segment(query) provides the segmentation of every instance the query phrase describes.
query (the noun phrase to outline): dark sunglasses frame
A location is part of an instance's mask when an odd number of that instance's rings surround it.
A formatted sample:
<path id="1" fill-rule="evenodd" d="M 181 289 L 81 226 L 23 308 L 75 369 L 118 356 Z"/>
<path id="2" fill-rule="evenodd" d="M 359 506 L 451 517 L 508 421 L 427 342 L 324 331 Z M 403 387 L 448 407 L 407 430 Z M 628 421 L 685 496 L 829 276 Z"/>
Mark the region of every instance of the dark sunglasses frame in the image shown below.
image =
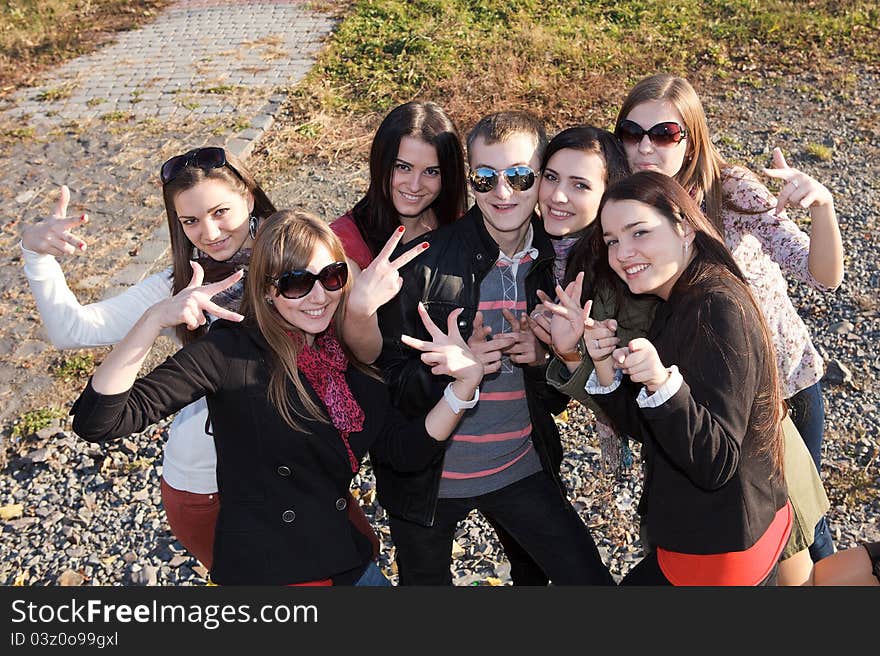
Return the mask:
<path id="1" fill-rule="evenodd" d="M 614 133 L 622 142 L 640 143 L 646 134 L 654 146 L 669 147 L 676 145 L 687 138 L 687 131 L 685 127 L 674 121 L 670 121 L 658 123 L 646 130 L 640 124 L 628 119 L 624 119 L 618 125 Z"/>
<path id="2" fill-rule="evenodd" d="M 481 166 L 471 171 L 468 176 L 469 183 L 474 191 L 478 193 L 487 193 L 495 189 L 499 182 L 502 175 L 510 187 L 516 191 L 525 191 L 529 189 L 535 184 L 536 176 L 535 172 L 528 166 L 515 166 L 499 171 L 489 167 Z"/>
<path id="3" fill-rule="evenodd" d="M 226 166 L 240 178 L 240 174 L 227 160 L 225 150 L 221 147 L 204 147 L 191 150 L 184 154 L 175 156 L 167 160 L 160 168 L 160 177 L 163 185 L 167 184 L 175 179 L 188 167 L 200 168 L 206 171 L 212 169 Z"/>
<path id="4" fill-rule="evenodd" d="M 344 262 L 334 262 L 323 267 L 317 274 L 307 270 L 299 269 L 285 272 L 274 278 L 268 275 L 266 279 L 275 286 L 281 296 L 291 300 L 295 300 L 306 296 L 311 292 L 316 281 L 320 282 L 324 289 L 331 292 L 340 290 L 346 283 L 348 279 L 348 265 Z M 305 289 L 300 293 L 290 292 L 294 286 L 298 289 Z M 335 276 L 339 276 L 337 282 L 330 282 Z"/>

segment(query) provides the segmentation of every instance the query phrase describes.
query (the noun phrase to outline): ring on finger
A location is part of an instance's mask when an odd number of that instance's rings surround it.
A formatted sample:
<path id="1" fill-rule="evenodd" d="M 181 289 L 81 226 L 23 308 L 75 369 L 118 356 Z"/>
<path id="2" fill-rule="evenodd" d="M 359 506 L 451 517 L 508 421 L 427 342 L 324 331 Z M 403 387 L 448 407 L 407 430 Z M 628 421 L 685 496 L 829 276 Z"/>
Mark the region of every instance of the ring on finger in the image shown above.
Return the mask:
<path id="1" fill-rule="evenodd" d="M 595 349 L 599 349 L 600 348 L 598 339 L 594 339 L 594 347 Z"/>
<path id="2" fill-rule="evenodd" d="M 793 179 L 792 178 L 791 183 L 797 190 L 799 188 L 799 184 L 797 180 Z"/>

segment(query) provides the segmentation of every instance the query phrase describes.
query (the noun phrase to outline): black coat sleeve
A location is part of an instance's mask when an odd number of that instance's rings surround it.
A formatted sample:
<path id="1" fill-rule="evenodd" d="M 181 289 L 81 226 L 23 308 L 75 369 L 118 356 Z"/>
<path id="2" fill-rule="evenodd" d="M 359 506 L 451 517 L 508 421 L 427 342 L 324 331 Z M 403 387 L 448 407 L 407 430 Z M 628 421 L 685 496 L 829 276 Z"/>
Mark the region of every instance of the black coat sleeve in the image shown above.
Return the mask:
<path id="1" fill-rule="evenodd" d="M 169 358 L 147 375 L 137 379 L 130 390 L 118 394 L 104 395 L 95 391 L 90 381 L 72 408 L 74 432 L 86 440 L 95 442 L 141 432 L 154 423 L 174 413 L 196 400 L 217 390 L 225 376 L 233 350 L 229 345 L 228 331 L 216 330 L 188 345 Z"/>
<path id="2" fill-rule="evenodd" d="M 370 450 L 371 460 L 385 463 L 399 471 L 419 471 L 425 468 L 443 453 L 447 443 L 436 440 L 428 434 L 425 428 L 424 418 L 408 419 L 386 399 L 386 404 L 384 421 L 379 435 Z"/>
<path id="3" fill-rule="evenodd" d="M 418 316 L 417 305 L 425 300 L 426 291 L 430 282 L 430 269 L 413 262 L 400 272 L 405 282 L 395 301 L 381 311 L 380 318 L 383 341 L 382 353 L 378 362 L 389 388 L 394 405 L 408 417 L 413 418 L 423 416 L 442 397 L 443 391 L 452 379 L 447 376 L 437 376 L 431 373 L 430 368 L 421 361 L 421 352 L 407 346 L 399 339 L 403 333 L 426 341 L 431 339 Z M 429 305 L 428 310 L 435 322 L 445 331 L 446 315 L 441 318 L 435 313 L 441 308 Z"/>
<path id="4" fill-rule="evenodd" d="M 697 313 L 694 339 L 681 339 L 677 350 L 678 362 L 668 361 L 661 356 L 664 366 L 677 365 L 685 381 L 675 395 L 657 408 L 638 408 L 633 396 L 634 386 L 622 386 L 613 394 L 594 397 L 623 429 L 640 431 L 642 440 L 647 438 L 698 487 L 708 490 L 718 489 L 733 477 L 741 461 L 742 445 L 747 433 L 754 399 L 758 393 L 761 367 L 763 363 L 759 328 L 755 321 L 747 320 L 740 308 L 724 294 L 711 294 Z"/>

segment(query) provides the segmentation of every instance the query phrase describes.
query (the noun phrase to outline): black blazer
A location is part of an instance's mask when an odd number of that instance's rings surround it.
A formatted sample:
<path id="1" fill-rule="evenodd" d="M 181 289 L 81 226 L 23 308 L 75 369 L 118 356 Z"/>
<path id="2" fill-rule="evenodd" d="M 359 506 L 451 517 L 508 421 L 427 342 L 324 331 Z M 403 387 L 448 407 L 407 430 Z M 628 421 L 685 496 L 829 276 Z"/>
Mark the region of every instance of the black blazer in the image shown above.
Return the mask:
<path id="1" fill-rule="evenodd" d="M 775 363 L 774 355 L 763 351 L 759 323 L 761 317 L 747 306 L 744 313 L 735 302 L 732 281 L 721 276 L 688 285 L 696 272 L 696 261 L 685 270 L 665 303 L 660 302 L 648 335 L 665 366 L 677 365 L 685 381 L 677 393 L 657 408 L 638 408 L 635 399 L 642 386 L 625 378 L 613 393 L 593 397 L 621 429 L 641 442 L 645 476 L 639 508 L 651 543 L 669 550 L 694 554 L 726 553 L 751 547 L 786 503 L 787 492 L 783 477 L 774 475 L 772 464 L 749 427 L 762 364 L 768 358 Z"/>
<path id="2" fill-rule="evenodd" d="M 218 320 L 206 336 L 188 345 L 143 378 L 138 379 L 130 391 L 115 395 L 99 395 L 89 383 L 72 410 L 74 432 L 91 442 L 138 432 L 203 396 L 207 399 L 218 457 L 217 474 L 222 501 L 217 522 L 212 579 L 219 584 L 276 585 L 323 579 L 366 565 L 371 558 L 370 546 L 347 518 L 346 498 L 353 475 L 346 449 L 337 430 L 328 423 L 302 420 L 305 431 L 292 431 L 267 398 L 269 372 L 265 359 L 273 356 L 257 328 Z M 349 366 L 346 378 L 365 415 L 363 431 L 349 435 L 350 446 L 359 460 L 369 451 L 372 459 L 405 470 L 422 468 L 442 453 L 443 445 L 426 434 L 423 421 L 409 422 L 391 405 L 384 383 Z M 303 376 L 302 382 L 315 401 L 322 405 Z"/>
<path id="3" fill-rule="evenodd" d="M 383 338 L 383 349 L 379 363 L 388 382 L 395 405 L 409 417 L 423 416 L 441 397 L 450 377 L 433 375 L 420 359 L 420 352 L 405 346 L 400 340 L 401 333 L 430 340 L 417 312 L 417 303 L 422 302 L 433 321 L 445 330 L 449 314 L 456 308 L 464 308 L 457 321 L 462 337 L 466 340 L 470 337 L 480 298 L 480 284 L 499 258 L 499 247 L 488 232 L 478 206 L 474 205 L 463 217 L 424 236 L 432 247 L 402 269 L 403 286 L 397 297 L 378 311 Z M 428 526 L 433 524 L 442 472 L 442 460 L 438 460 L 419 472 L 402 472 L 379 464 L 374 466 L 380 504 L 391 514 Z M 559 432 L 553 417 L 567 406 L 568 398 L 548 385 L 545 378 L 546 365 L 523 367 L 526 397 L 533 429 L 532 440 L 543 468 L 566 494 L 559 472 L 563 454 Z M 530 314 L 538 302 L 537 290 L 541 289 L 552 296 L 554 287 L 553 264 L 555 253 L 539 217 L 532 216 L 533 244 L 539 254 L 525 278 L 527 310 Z"/>

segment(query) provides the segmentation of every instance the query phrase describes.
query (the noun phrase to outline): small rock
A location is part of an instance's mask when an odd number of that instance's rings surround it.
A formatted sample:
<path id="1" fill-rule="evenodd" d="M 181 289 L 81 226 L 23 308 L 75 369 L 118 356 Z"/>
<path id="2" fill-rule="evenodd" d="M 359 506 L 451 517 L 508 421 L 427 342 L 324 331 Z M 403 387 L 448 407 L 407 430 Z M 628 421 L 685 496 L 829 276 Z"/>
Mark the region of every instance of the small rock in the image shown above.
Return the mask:
<path id="1" fill-rule="evenodd" d="M 37 463 L 44 462 L 49 459 L 49 450 L 46 448 L 40 448 L 32 451 L 25 456 L 26 459 L 33 463 Z"/>
<path id="2" fill-rule="evenodd" d="M 23 513 L 23 504 L 10 504 L 0 507 L 0 519 L 5 520 L 10 520 L 22 517 Z"/>
<path id="3" fill-rule="evenodd" d="M 853 332 L 855 326 L 851 322 L 844 320 L 845 321 L 836 322 L 830 325 L 828 329 L 830 333 L 839 334 L 847 334 Z"/>
<path id="4" fill-rule="evenodd" d="M 169 566 L 173 568 L 177 568 L 189 561 L 188 557 L 180 555 L 174 555 L 168 563 Z"/>
<path id="5" fill-rule="evenodd" d="M 833 359 L 827 363 L 826 372 L 822 380 L 824 382 L 834 385 L 839 385 L 848 383 L 852 381 L 852 374 L 847 367 L 837 360 Z"/>
<path id="6" fill-rule="evenodd" d="M 157 585 L 157 580 L 158 568 L 154 566 L 148 565 L 137 571 L 132 572 L 131 577 L 131 582 L 136 585 L 147 586 L 153 586 Z"/>
<path id="7" fill-rule="evenodd" d="M 79 572 L 68 569 L 63 572 L 57 579 L 57 584 L 60 586 L 81 586 L 85 579 Z"/>

